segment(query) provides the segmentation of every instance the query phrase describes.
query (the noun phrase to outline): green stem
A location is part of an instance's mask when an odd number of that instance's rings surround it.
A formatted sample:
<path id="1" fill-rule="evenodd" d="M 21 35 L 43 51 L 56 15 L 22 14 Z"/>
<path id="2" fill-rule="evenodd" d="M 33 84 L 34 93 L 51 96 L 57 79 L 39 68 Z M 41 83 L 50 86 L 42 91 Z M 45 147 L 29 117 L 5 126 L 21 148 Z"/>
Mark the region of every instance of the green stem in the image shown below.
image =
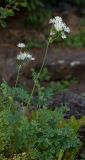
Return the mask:
<path id="1" fill-rule="evenodd" d="M 42 65 L 39 72 L 37 76 L 37 80 L 38 79 L 41 73 L 45 63 L 48 51 L 49 43 L 49 39 L 48 41 L 45 54 L 44 57 Z M 36 86 L 35 82 L 30 96 L 29 100 L 27 104 L 27 108 L 29 105 L 34 92 Z"/>
<path id="2" fill-rule="evenodd" d="M 19 65 L 17 76 L 15 84 L 15 89 L 18 83 L 19 77 L 20 75 L 21 65 Z"/>
<path id="3" fill-rule="evenodd" d="M 58 160 L 62 160 L 63 154 L 64 154 L 64 150 L 61 149 L 59 155 Z"/>
<path id="4" fill-rule="evenodd" d="M 49 41 L 48 41 L 45 54 L 42 65 L 38 74 L 37 78 L 39 78 L 40 75 L 44 66 L 46 59 L 48 51 L 49 43 Z"/>
<path id="5" fill-rule="evenodd" d="M 45 63 L 48 52 L 48 48 L 50 43 L 51 38 L 49 33 L 49 38 L 48 38 L 46 50 L 43 61 L 42 65 L 39 72 L 37 76 L 37 80 L 38 79 L 41 73 Z M 36 86 L 35 82 L 30 96 L 29 100 L 27 104 L 27 108 L 29 105 L 34 92 Z M 50 32 L 50 34 L 53 29 L 53 24 Z"/>

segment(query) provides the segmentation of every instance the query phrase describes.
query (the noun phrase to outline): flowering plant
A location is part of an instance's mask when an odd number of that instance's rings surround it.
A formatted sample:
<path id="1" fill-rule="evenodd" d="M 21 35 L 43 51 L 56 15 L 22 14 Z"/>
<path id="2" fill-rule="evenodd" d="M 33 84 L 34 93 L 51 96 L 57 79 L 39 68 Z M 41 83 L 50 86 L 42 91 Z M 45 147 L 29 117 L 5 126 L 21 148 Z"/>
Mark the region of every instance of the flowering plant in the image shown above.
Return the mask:
<path id="1" fill-rule="evenodd" d="M 66 33 L 69 33 L 70 32 L 70 28 L 66 25 L 61 17 L 57 16 L 55 17 L 51 19 L 50 18 L 49 24 L 52 24 L 52 27 L 51 27 L 47 43 L 46 51 L 44 57 L 42 64 L 42 65 L 39 72 L 34 78 L 34 84 L 31 95 L 28 101 L 28 105 L 27 106 L 29 105 L 35 89 L 35 87 L 38 87 L 38 91 L 40 91 L 39 87 L 40 88 L 39 82 L 38 80 L 41 73 L 43 69 L 45 62 L 48 52 L 49 45 L 57 38 L 57 34 L 60 33 L 62 39 L 65 39 L 66 37 Z M 24 51 L 22 51 L 23 48 L 25 48 L 25 44 L 23 43 L 19 43 L 17 46 L 21 49 L 20 53 L 21 54 L 17 55 L 17 60 L 22 62 L 22 64 L 23 66 L 23 62 L 26 60 L 31 61 L 31 60 L 35 60 L 34 56 L 33 58 L 32 55 Z M 18 74 L 16 82 L 16 86 L 15 84 L 16 87 L 19 78 L 19 74 L 21 67 L 21 63 L 19 66 Z"/>
<path id="2" fill-rule="evenodd" d="M 18 82 L 20 74 L 20 72 L 25 63 L 35 60 L 35 59 L 30 53 L 25 51 L 25 44 L 20 42 L 17 46 L 20 48 L 20 52 L 17 56 L 18 66 L 18 73 L 15 86 L 12 88 L 7 85 L 8 84 L 3 83 L 0 88 L 1 92 L 0 99 L 0 160 L 5 160 L 9 159 L 14 160 L 67 160 L 74 160 L 82 144 L 79 139 L 78 136 L 78 132 L 79 128 L 85 124 L 85 117 L 82 118 L 78 120 L 74 117 L 72 117 L 68 120 L 64 119 L 64 111 L 65 111 L 64 107 L 53 111 L 46 108 L 46 99 L 45 94 L 43 94 L 45 90 L 41 86 L 39 82 L 39 79 L 43 69 L 48 52 L 49 45 L 54 41 L 54 37 L 56 38 L 57 34 L 59 33 L 61 34 L 61 38 L 66 38 L 66 34 L 64 33 L 68 33 L 71 31 L 70 30 L 66 25 L 61 18 L 62 17 L 56 17 L 52 19 L 51 19 L 49 23 L 52 24 L 51 31 L 50 31 L 45 54 L 42 65 L 38 73 L 33 72 L 33 76 L 34 84 L 31 94 L 30 94 L 21 88 L 17 87 Z M 32 109 L 33 104 L 31 100 L 36 101 L 37 97 L 33 97 L 35 89 L 36 86 L 38 93 L 38 98 L 39 100 L 36 105 L 38 108 L 38 111 L 37 108 Z M 43 101 L 45 102 L 42 108 L 39 104 L 39 102 L 41 102 Z M 48 90 L 50 96 L 53 95 L 51 94 L 53 93 Z M 62 64 L 62 61 L 58 62 Z"/>

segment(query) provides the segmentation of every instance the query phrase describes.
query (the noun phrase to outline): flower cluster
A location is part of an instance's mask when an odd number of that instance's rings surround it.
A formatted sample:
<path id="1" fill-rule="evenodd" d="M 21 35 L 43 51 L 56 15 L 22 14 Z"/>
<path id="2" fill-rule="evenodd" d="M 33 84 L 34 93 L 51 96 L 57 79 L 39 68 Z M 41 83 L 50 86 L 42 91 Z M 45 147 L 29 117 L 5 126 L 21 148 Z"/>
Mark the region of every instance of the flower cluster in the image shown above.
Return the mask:
<path id="1" fill-rule="evenodd" d="M 17 60 L 21 60 L 22 61 L 27 60 L 27 59 L 31 61 L 31 60 L 35 60 L 34 56 L 33 58 L 32 55 L 26 52 L 20 52 L 19 56 L 18 54 L 17 56 Z"/>
<path id="2" fill-rule="evenodd" d="M 25 44 L 23 43 L 18 43 L 17 47 L 21 48 L 25 48 Z"/>
<path id="3" fill-rule="evenodd" d="M 66 37 L 66 36 L 65 32 L 69 33 L 70 32 L 70 28 L 64 23 L 61 17 L 57 16 L 55 18 L 51 19 L 50 19 L 49 23 L 52 24 L 53 24 L 53 29 L 50 33 L 51 36 L 53 36 L 57 33 L 55 32 L 60 32 L 61 34 L 62 39 L 65 39 Z"/>
<path id="4" fill-rule="evenodd" d="M 33 58 L 32 55 L 27 52 L 24 51 L 20 51 L 20 54 L 17 55 L 17 60 L 20 61 L 29 60 L 30 61 L 35 60 L 34 56 Z M 25 44 L 24 43 L 20 43 L 16 46 L 20 48 L 25 48 Z"/>

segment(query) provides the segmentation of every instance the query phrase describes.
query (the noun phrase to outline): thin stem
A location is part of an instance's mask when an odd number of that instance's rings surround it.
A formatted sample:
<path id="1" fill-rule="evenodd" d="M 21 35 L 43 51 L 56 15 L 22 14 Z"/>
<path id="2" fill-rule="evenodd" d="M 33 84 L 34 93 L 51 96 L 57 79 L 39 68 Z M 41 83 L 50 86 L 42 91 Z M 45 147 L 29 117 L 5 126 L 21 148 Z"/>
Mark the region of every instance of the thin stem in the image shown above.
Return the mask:
<path id="1" fill-rule="evenodd" d="M 28 106 L 29 105 L 33 94 L 35 89 L 36 85 L 34 84 L 31 94 L 29 98 L 29 100 L 27 104 L 27 108 Z"/>
<path id="2" fill-rule="evenodd" d="M 61 149 L 59 155 L 58 160 L 62 160 L 63 154 L 64 154 L 64 150 Z"/>
<path id="3" fill-rule="evenodd" d="M 48 41 L 45 54 L 42 65 L 38 74 L 37 78 L 39 78 L 40 74 L 41 73 L 45 63 L 48 51 L 49 43 Z"/>
<path id="4" fill-rule="evenodd" d="M 38 79 L 41 73 L 44 66 L 47 55 L 48 51 L 49 43 L 49 39 L 48 41 L 45 54 L 44 57 L 42 65 L 39 72 L 37 76 L 37 80 Z M 29 105 L 34 92 L 36 86 L 35 82 L 30 96 L 29 100 L 27 104 L 27 108 L 28 106 Z"/>
<path id="5" fill-rule="evenodd" d="M 18 83 L 19 77 L 20 75 L 21 65 L 19 65 L 17 76 L 15 84 L 15 89 Z"/>
<path id="6" fill-rule="evenodd" d="M 37 80 L 38 79 L 41 73 L 45 63 L 48 52 L 48 48 L 50 43 L 50 35 L 49 33 L 49 38 L 48 38 L 46 50 L 43 61 L 42 65 L 39 72 L 37 76 Z M 34 92 L 36 86 L 35 82 L 30 96 L 29 100 L 27 104 L 27 108 L 28 106 L 29 105 Z M 53 29 L 53 24 L 50 32 L 50 34 Z"/>

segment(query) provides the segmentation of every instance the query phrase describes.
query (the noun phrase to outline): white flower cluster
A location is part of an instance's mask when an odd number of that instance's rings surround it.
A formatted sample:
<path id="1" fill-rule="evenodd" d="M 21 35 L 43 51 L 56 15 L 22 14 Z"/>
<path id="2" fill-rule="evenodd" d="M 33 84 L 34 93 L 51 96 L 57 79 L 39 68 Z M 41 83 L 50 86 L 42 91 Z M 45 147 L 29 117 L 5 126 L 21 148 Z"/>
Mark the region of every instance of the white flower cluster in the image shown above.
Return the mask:
<path id="1" fill-rule="evenodd" d="M 17 55 L 17 60 L 22 61 L 27 60 L 31 61 L 36 59 L 33 57 L 32 56 L 32 55 L 27 52 L 23 51 L 25 52 L 20 51 L 20 54 Z M 25 44 L 23 43 L 18 43 L 17 47 L 21 48 L 25 48 Z"/>
<path id="2" fill-rule="evenodd" d="M 17 60 L 21 60 L 22 61 L 27 60 L 27 59 L 31 61 L 31 60 L 35 60 L 34 56 L 33 58 L 31 54 L 24 52 L 19 52 L 21 53 L 17 55 Z"/>
<path id="3" fill-rule="evenodd" d="M 52 36 L 56 34 L 56 32 L 61 32 L 61 36 L 64 40 L 66 37 L 66 36 L 65 32 L 69 33 L 70 32 L 70 28 L 68 27 L 67 26 L 63 21 L 61 17 L 57 16 L 55 17 L 56 18 L 50 19 L 49 23 L 52 24 L 53 24 L 54 29 L 55 30 L 51 31 L 50 35 Z"/>
<path id="4" fill-rule="evenodd" d="M 21 48 L 25 48 L 25 44 L 23 43 L 18 43 L 17 47 Z"/>

